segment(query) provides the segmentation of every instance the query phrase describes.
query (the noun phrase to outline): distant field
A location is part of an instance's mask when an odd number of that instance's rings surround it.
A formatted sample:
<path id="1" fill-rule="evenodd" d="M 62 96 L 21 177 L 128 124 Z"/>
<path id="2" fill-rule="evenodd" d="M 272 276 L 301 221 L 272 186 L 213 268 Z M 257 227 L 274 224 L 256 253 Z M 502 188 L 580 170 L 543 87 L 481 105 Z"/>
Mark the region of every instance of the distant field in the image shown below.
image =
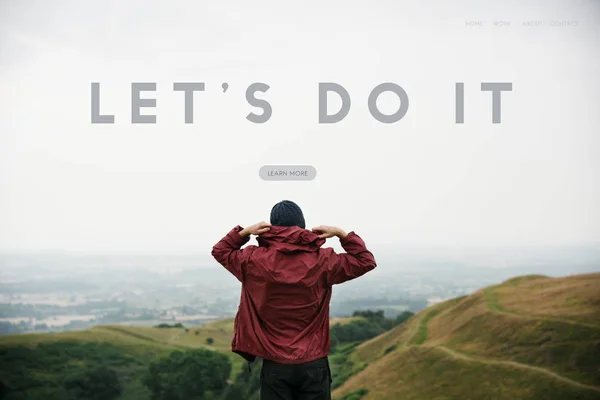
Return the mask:
<path id="1" fill-rule="evenodd" d="M 352 321 L 364 319 L 361 317 L 337 317 L 335 318 L 331 318 L 330 321 L 330 325 L 332 326 L 336 324 L 344 325 Z"/>
<path id="2" fill-rule="evenodd" d="M 364 389 L 368 393 L 361 399 L 480 399 L 484 398 L 505 399 L 600 399 L 600 375 L 598 370 L 600 357 L 600 274 L 587 274 L 560 278 L 551 278 L 539 275 L 515 278 L 498 285 L 483 289 L 471 295 L 436 304 L 416 314 L 405 324 L 358 346 L 349 358 L 355 363 L 369 363 L 368 367 L 352 377 L 334 392 L 334 398 L 341 399 L 349 393 Z"/>

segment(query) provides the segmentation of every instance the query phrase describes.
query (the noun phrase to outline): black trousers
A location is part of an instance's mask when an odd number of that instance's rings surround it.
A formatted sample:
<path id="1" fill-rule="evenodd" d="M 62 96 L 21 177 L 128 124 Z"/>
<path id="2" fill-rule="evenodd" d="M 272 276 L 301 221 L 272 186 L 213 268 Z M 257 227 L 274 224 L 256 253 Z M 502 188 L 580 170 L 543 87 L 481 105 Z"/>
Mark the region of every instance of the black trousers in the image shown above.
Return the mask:
<path id="1" fill-rule="evenodd" d="M 260 396 L 261 400 L 331 400 L 331 374 L 327 356 L 319 359 L 305 363 L 299 364 L 281 364 L 267 360 L 263 360 L 260 378 L 261 383 Z"/>

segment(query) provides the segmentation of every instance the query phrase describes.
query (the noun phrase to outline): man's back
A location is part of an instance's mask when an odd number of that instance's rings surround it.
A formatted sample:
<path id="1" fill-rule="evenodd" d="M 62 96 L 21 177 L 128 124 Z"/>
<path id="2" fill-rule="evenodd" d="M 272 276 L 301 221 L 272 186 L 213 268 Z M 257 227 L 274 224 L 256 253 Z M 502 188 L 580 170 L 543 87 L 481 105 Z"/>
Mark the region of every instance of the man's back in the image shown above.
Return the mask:
<path id="1" fill-rule="evenodd" d="M 242 282 L 242 292 L 236 322 L 232 350 L 253 361 L 254 356 L 290 364 L 311 361 L 327 355 L 329 350 L 329 304 L 331 297 L 331 286 L 358 277 L 376 267 L 375 260 L 360 237 L 352 232 L 340 240 L 347 254 L 336 254 L 333 249 L 320 247 L 326 242 L 319 235 L 302 228 L 273 226 L 269 231 L 258 236 L 258 245 L 239 249 L 249 240 L 240 236 L 241 227 L 236 227 L 213 248 L 213 256 Z"/>

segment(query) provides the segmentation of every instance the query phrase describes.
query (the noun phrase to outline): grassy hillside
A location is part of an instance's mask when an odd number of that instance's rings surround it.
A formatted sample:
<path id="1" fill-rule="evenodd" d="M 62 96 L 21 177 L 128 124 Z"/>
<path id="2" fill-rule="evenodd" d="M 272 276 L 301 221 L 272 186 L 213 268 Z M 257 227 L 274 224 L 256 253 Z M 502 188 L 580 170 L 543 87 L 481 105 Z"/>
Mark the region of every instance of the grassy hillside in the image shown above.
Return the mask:
<path id="1" fill-rule="evenodd" d="M 471 295 L 437 304 L 415 315 L 406 323 L 358 346 L 348 357 L 353 364 L 366 366 L 334 391 L 334 398 L 343 399 L 352 393 L 366 392 L 361 399 L 485 399 L 600 399 L 600 274 L 588 274 L 561 278 L 550 278 L 542 276 L 529 276 L 512 279 L 498 285 L 485 288 Z"/>
<path id="2" fill-rule="evenodd" d="M 34 374 L 35 381 L 39 386 L 39 395 L 32 396 L 52 399 L 45 390 L 49 386 L 48 382 L 58 382 L 58 378 L 74 373 L 83 363 L 91 361 L 108 365 L 115 370 L 126 384 L 120 399 L 148 399 L 149 394 L 138 378 L 146 372 L 148 364 L 168 355 L 174 350 L 183 349 L 205 348 L 222 352 L 228 356 L 232 364 L 232 377 L 241 370 L 243 359 L 230 351 L 233 326 L 233 319 L 228 319 L 197 327 L 183 328 L 167 328 L 129 327 L 120 325 L 95 327 L 89 330 L 57 333 L 37 334 L 27 334 L 0 336 L 0 362 L 5 367 L 16 365 L 23 369 L 23 374 Z M 49 361 L 46 365 L 39 365 L 39 359 Z M 31 380 L 23 381 L 23 385 L 31 386 Z M 207 343 L 207 338 L 212 338 L 212 345 Z M 66 399 L 59 394 L 56 399 Z M 19 382 L 12 384 L 19 386 Z"/>
<path id="3" fill-rule="evenodd" d="M 49 400 L 53 398 L 45 389 L 49 386 L 61 386 L 59 380 L 65 376 L 73 373 L 88 361 L 108 365 L 115 370 L 126 384 L 120 399 L 147 399 L 150 395 L 139 379 L 147 370 L 148 365 L 152 362 L 167 356 L 175 350 L 203 348 L 220 352 L 228 356 L 232 365 L 231 379 L 234 380 L 246 365 L 240 356 L 231 352 L 231 341 L 233 333 L 233 319 L 224 319 L 197 327 L 177 328 L 165 328 L 135 327 L 119 325 L 98 326 L 88 330 L 56 333 L 8 335 L 0 337 L 0 376 L 6 368 L 23 368 L 23 375 L 35 375 L 34 383 L 39 385 L 39 393 L 33 397 L 43 397 Z M 353 321 L 364 320 L 360 317 L 331 318 L 331 325 L 339 324 L 343 326 Z M 31 379 L 14 383 L 14 370 L 10 386 L 31 386 Z M 49 362 L 40 364 L 40 359 Z M 0 386 L 0 398 L 2 390 Z"/>
<path id="4" fill-rule="evenodd" d="M 515 278 L 472 294 L 434 305 L 415 315 L 406 322 L 370 340 L 352 338 L 367 332 L 359 329 L 376 325 L 377 315 L 331 319 L 340 342 L 330 354 L 336 399 L 512 399 L 600 399 L 600 273 L 561 278 L 530 276 Z M 80 372 L 86 364 L 101 364 L 110 367 L 124 384 L 119 400 L 148 399 L 150 394 L 141 379 L 152 362 L 167 356 L 175 350 L 204 348 L 225 353 L 232 363 L 231 380 L 239 383 L 241 388 L 252 387 L 252 398 L 256 397 L 258 374 L 246 375 L 242 357 L 230 352 L 234 320 L 226 319 L 198 327 L 178 328 L 151 328 L 114 325 L 73 332 L 0 336 L 0 375 L 3 382 L 9 374 L 11 387 L 23 387 L 30 398 L 65 400 L 68 393 L 62 386 L 82 380 Z M 250 398 L 233 392 L 227 399 Z M 10 400 L 22 397 L 6 397 Z"/>

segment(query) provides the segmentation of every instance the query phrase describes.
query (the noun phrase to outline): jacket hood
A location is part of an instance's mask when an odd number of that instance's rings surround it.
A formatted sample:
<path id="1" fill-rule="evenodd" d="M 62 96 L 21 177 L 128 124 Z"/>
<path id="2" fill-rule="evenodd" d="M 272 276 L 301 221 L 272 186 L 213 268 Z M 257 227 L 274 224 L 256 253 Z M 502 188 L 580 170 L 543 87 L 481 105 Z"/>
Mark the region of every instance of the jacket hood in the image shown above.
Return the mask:
<path id="1" fill-rule="evenodd" d="M 272 247 L 278 250 L 286 253 L 301 252 L 312 252 L 317 250 L 324 244 L 326 240 L 318 237 L 318 235 L 309 230 L 294 226 L 290 227 L 278 226 L 271 226 L 270 231 L 262 234 L 256 238 L 260 247 Z"/>

